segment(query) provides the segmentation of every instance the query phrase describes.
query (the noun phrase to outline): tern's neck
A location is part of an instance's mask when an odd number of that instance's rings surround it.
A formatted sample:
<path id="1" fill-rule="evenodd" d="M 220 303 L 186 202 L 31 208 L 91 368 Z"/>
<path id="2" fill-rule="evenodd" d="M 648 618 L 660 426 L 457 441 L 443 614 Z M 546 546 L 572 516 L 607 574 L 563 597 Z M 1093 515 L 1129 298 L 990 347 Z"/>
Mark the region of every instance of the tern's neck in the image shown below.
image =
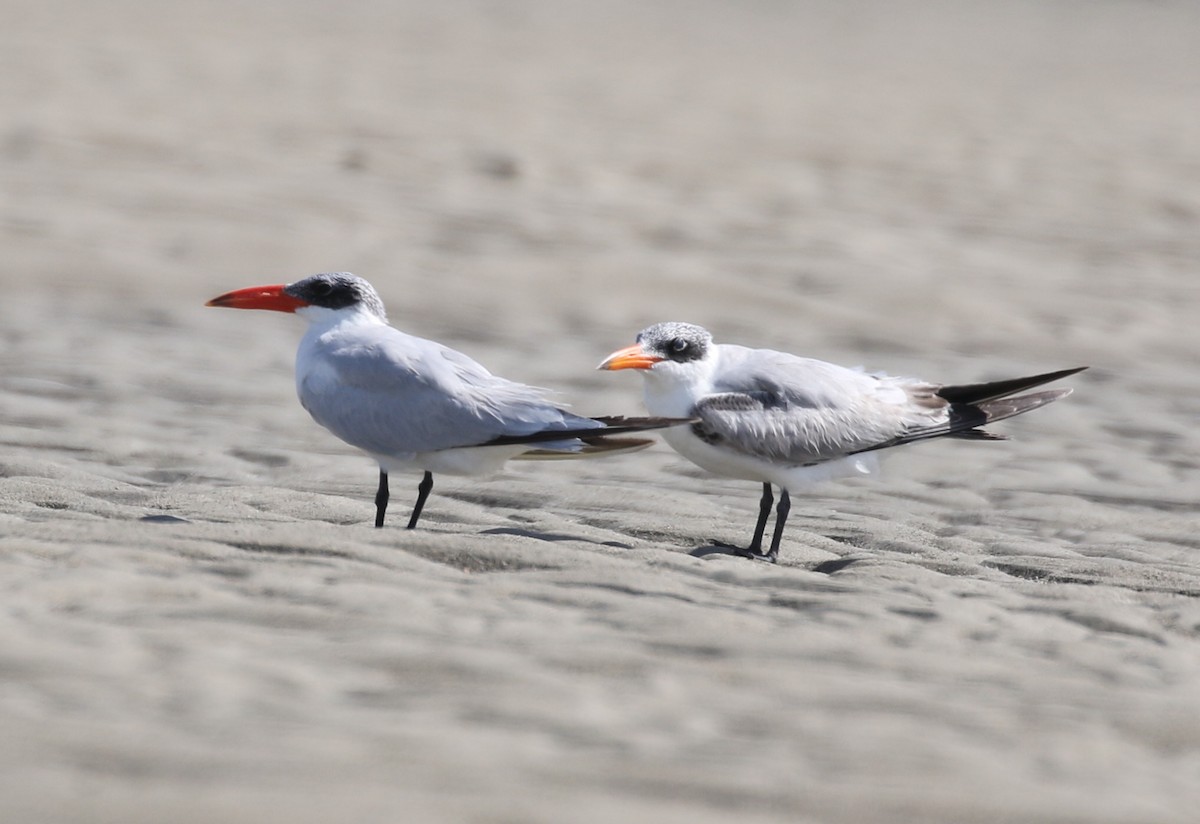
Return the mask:
<path id="1" fill-rule="evenodd" d="M 710 363 L 691 363 L 687 364 L 663 364 L 644 374 L 644 397 L 647 411 L 654 415 L 677 417 L 690 415 L 697 401 L 712 391 L 712 380 Z"/>
<path id="2" fill-rule="evenodd" d="M 309 321 L 309 327 L 299 343 L 296 358 L 296 373 L 297 389 L 303 399 L 305 395 L 304 384 L 323 373 L 328 367 L 325 361 L 329 354 L 372 337 L 368 331 L 387 324 L 386 319 L 371 311 L 357 311 L 352 307 L 339 310 L 322 309 L 311 311 L 314 307 L 307 307 L 297 311 Z"/>
<path id="3" fill-rule="evenodd" d="M 335 329 L 383 325 L 387 325 L 386 318 L 361 305 L 337 309 L 309 306 L 296 311 L 310 323 L 306 337 L 317 337 Z"/>

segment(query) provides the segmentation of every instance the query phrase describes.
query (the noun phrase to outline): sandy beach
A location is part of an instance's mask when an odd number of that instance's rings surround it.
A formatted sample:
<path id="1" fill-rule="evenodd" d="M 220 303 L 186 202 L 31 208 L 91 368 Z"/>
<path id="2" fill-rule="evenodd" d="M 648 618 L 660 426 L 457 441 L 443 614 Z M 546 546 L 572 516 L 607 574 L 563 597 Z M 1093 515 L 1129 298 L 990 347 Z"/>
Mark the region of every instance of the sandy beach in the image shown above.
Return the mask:
<path id="1" fill-rule="evenodd" d="M 30 823 L 584 822 L 944 822 L 948 824 L 1191 823 L 1200 807 L 1200 65 L 1200 4 L 1173 2 L 581 2 L 349 2 L 53 3 L 10 1 L 0 39 L 0 821 Z M 756 484 L 708 477 L 662 445 L 613 460 L 518 464 L 490 479 L 439 478 L 417 532 L 402 529 L 419 478 L 394 476 L 388 527 L 373 529 L 376 465 L 314 424 L 296 400 L 291 366 L 304 324 L 285 315 L 204 308 L 221 291 L 350 270 L 374 283 L 399 329 L 444 341 L 511 379 L 553 388 L 579 414 L 640 414 L 641 381 L 593 368 L 652 321 L 702 323 L 719 339 L 958 384 L 1088 364 L 1068 399 L 997 427 L 1011 442 L 934 443 L 892 452 L 879 478 L 833 482 L 796 495 L 778 566 L 714 553 L 712 541 L 746 542 L 758 508 Z"/>

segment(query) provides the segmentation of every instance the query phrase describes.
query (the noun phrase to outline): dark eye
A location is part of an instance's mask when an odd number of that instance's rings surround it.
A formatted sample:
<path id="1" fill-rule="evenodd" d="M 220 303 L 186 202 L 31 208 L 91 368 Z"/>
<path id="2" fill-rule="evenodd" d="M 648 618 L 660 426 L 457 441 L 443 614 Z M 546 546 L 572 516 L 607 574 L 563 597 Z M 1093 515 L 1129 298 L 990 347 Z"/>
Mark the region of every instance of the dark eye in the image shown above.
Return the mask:
<path id="1" fill-rule="evenodd" d="M 327 281 L 321 280 L 317 280 L 310 287 L 314 295 L 320 297 L 325 297 L 330 295 L 333 290 L 332 284 Z"/>
<path id="2" fill-rule="evenodd" d="M 674 338 L 669 345 L 670 351 L 675 354 L 681 354 L 687 351 L 690 345 L 689 342 L 682 338 Z"/>

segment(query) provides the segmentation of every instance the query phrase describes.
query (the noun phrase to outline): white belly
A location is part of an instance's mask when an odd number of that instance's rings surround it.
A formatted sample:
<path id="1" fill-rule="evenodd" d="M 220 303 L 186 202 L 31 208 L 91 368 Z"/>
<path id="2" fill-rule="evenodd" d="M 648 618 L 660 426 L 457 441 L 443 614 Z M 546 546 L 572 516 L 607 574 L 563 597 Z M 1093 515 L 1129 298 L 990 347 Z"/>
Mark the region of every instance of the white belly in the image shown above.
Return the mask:
<path id="1" fill-rule="evenodd" d="M 528 450 L 529 446 L 519 445 L 456 448 L 396 456 L 371 454 L 385 473 L 408 471 L 428 471 L 439 474 L 461 475 L 465 476 L 493 474 L 501 470 L 507 461 Z"/>
<path id="2" fill-rule="evenodd" d="M 772 461 L 731 447 L 729 443 L 711 444 L 696 436 L 687 425 L 662 430 L 662 438 L 681 455 L 702 468 L 719 476 L 773 484 L 791 491 L 819 482 L 836 478 L 869 474 L 878 469 L 878 458 L 874 452 L 829 460 L 812 466 L 802 466 Z M 684 381 L 657 378 L 652 374 L 646 374 L 644 400 L 647 410 L 655 416 L 686 417 L 692 415 L 698 400 L 714 391 L 705 379 Z"/>

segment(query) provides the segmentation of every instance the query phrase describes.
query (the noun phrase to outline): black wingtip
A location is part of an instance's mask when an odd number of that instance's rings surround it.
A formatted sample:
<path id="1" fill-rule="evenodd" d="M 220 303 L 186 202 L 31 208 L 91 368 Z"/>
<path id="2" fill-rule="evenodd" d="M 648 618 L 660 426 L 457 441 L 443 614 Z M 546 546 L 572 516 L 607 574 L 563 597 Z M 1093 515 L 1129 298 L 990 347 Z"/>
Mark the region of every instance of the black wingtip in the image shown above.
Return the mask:
<path id="1" fill-rule="evenodd" d="M 1009 393 L 968 403 L 952 403 L 949 412 L 949 421 L 945 424 L 912 431 L 900 437 L 864 448 L 849 454 L 855 454 L 945 437 L 950 438 L 978 440 L 1006 440 L 1007 436 L 992 433 L 979 428 L 1036 409 L 1072 394 L 1072 388 L 1062 388 L 1040 391 L 1014 397 Z M 1038 380 L 1041 384 L 1056 378 L 1044 375 L 1019 380 Z M 1048 375 L 1069 375 L 1083 370 L 1079 368 Z"/>
<path id="2" fill-rule="evenodd" d="M 1031 376 L 999 381 L 963 385 L 941 386 L 935 394 L 953 404 L 977 404 L 1009 396 L 1019 392 L 1065 378 L 1083 371 L 1090 367 L 1084 366 Z"/>
<path id="3" fill-rule="evenodd" d="M 972 411 L 983 414 L 989 424 L 1031 411 L 1058 400 L 1071 394 L 1073 390 L 1069 387 L 1060 389 L 1045 390 L 1024 395 L 1003 397 L 981 402 L 971 407 Z"/>
<path id="4" fill-rule="evenodd" d="M 568 440 L 576 438 L 585 442 L 621 434 L 639 432 L 695 423 L 698 418 L 640 417 L 608 416 L 591 418 L 604 426 L 584 429 L 551 429 L 522 435 L 500 436 L 480 445 L 489 446 L 539 443 Z"/>
<path id="5" fill-rule="evenodd" d="M 599 416 L 592 419 L 604 424 L 603 434 L 610 435 L 626 432 L 635 432 L 666 428 L 683 425 L 688 425 L 698 422 L 700 418 L 694 417 L 680 418 L 659 416 L 653 417 Z"/>

